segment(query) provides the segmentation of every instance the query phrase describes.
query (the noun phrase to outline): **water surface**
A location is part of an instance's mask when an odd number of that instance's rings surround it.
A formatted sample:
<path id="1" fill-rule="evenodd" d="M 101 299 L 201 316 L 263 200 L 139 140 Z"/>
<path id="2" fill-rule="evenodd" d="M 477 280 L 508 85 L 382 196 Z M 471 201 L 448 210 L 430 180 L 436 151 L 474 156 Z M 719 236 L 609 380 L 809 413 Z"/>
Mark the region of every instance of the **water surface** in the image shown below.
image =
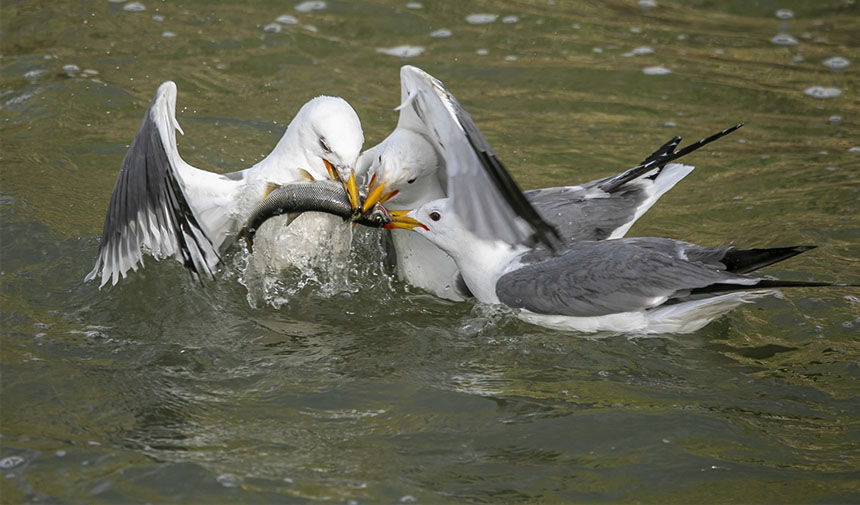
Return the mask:
<path id="1" fill-rule="evenodd" d="M 535 327 L 481 304 L 445 302 L 397 282 L 377 261 L 378 237 L 359 231 L 347 279 L 288 275 L 260 297 L 245 288 L 242 252 L 231 254 L 216 284 L 194 285 L 175 261 L 154 262 L 110 290 L 81 282 L 95 258 L 105 209 L 122 157 L 158 84 L 173 79 L 178 85 L 179 148 L 188 163 L 223 173 L 252 165 L 269 152 L 300 105 L 319 93 L 342 96 L 357 108 L 369 147 L 384 138 L 396 123 L 399 66 L 413 63 L 441 79 L 464 105 L 524 188 L 583 182 L 627 169 L 676 134 L 691 142 L 743 120 L 745 128 L 689 157 L 699 167 L 632 228 L 631 236 L 664 236 L 711 245 L 729 241 L 752 247 L 816 244 L 819 248 L 768 270 L 780 278 L 860 283 L 860 38 L 860 10 L 855 1 L 672 1 L 546 2 L 262 2 L 232 6 L 211 2 L 3 1 L 0 82 L 0 275 L 2 308 L 0 486 L 3 502 L 140 503 L 284 502 L 361 503 L 578 502 L 847 503 L 860 501 L 859 292 L 852 288 L 799 289 L 736 310 L 692 335 L 643 337 L 566 333 Z"/>

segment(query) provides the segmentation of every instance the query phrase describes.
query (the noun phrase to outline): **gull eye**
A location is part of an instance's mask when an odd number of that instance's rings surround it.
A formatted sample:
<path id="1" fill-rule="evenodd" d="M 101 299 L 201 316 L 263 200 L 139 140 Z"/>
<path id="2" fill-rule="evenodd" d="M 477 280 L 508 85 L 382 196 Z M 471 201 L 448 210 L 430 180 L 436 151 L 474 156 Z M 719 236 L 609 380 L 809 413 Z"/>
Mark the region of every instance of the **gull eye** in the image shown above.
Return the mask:
<path id="1" fill-rule="evenodd" d="M 439 221 L 441 218 L 441 216 L 439 212 L 434 211 L 429 214 L 430 219 L 433 221 Z"/>
<path id="2" fill-rule="evenodd" d="M 407 184 L 411 184 L 415 182 L 417 178 L 414 178 L 407 180 Z"/>
<path id="3" fill-rule="evenodd" d="M 320 138 L 319 140 L 319 144 L 322 149 L 327 153 L 331 153 L 332 152 L 330 148 L 324 139 Z"/>

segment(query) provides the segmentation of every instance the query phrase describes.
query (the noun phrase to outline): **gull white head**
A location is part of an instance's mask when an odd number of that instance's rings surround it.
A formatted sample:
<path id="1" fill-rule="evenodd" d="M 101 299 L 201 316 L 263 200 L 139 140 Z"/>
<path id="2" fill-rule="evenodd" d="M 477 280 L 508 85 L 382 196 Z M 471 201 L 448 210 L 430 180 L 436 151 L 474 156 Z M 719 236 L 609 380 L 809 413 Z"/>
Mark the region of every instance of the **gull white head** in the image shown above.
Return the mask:
<path id="1" fill-rule="evenodd" d="M 303 168 L 307 170 L 316 178 L 334 177 L 346 181 L 354 169 L 364 141 L 364 137 L 359 118 L 352 107 L 343 98 L 324 96 L 319 96 L 305 103 L 290 124 L 280 144 L 285 143 L 285 149 L 301 149 L 306 158 L 308 166 Z"/>
<path id="2" fill-rule="evenodd" d="M 414 208 L 430 200 L 441 198 L 444 194 L 438 174 L 440 159 L 431 144 L 422 136 L 410 130 L 398 128 L 382 143 L 370 165 L 371 182 L 369 190 L 368 200 L 375 204 L 375 198 L 392 208 Z"/>

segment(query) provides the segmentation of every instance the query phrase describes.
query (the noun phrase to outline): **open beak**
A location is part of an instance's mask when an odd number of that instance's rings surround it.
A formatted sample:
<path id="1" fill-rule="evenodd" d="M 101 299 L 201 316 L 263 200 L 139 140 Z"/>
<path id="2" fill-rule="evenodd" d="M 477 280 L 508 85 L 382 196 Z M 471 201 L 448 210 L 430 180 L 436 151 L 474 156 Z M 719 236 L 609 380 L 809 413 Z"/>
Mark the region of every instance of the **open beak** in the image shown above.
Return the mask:
<path id="1" fill-rule="evenodd" d="M 351 168 L 350 170 L 348 178 L 345 182 L 340 174 L 329 161 L 323 158 L 323 162 L 330 177 L 331 178 L 343 184 L 349 200 L 352 209 L 354 213 L 358 212 L 360 200 L 354 172 Z"/>
<path id="2" fill-rule="evenodd" d="M 374 207 L 378 203 L 383 203 L 389 200 L 399 193 L 399 190 L 396 190 L 385 192 L 385 183 L 380 181 L 377 185 L 377 174 L 374 172 L 368 187 L 368 194 L 362 206 L 361 214 L 364 214 Z"/>
<path id="3" fill-rule="evenodd" d="M 407 216 L 410 210 L 390 210 L 391 221 L 383 226 L 384 229 L 400 229 L 413 230 L 416 228 L 421 228 L 428 230 L 427 226 L 412 218 Z"/>

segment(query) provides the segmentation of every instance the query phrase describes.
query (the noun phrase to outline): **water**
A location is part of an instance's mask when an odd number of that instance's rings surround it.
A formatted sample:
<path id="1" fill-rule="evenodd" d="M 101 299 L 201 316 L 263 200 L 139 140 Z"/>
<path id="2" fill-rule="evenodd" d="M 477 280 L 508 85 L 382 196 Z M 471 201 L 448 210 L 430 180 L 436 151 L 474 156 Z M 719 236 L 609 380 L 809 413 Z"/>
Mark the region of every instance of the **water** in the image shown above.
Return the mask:
<path id="1" fill-rule="evenodd" d="M 0 490 L 4 502 L 177 503 L 247 502 L 418 503 L 513 502 L 860 502 L 859 293 L 852 288 L 800 289 L 734 311 L 692 335 L 631 338 L 625 335 L 584 336 L 530 326 L 501 311 L 471 303 L 448 303 L 403 285 L 362 256 L 376 253 L 376 236 L 361 233 L 346 278 L 288 276 L 273 285 L 273 296 L 257 300 L 242 283 L 243 254 L 233 254 L 219 280 L 200 289 L 175 262 L 153 262 L 112 290 L 81 282 L 95 258 L 103 216 L 119 164 L 153 92 L 164 79 L 177 81 L 181 155 L 193 165 L 225 172 L 252 165 L 270 150 L 301 103 L 321 93 L 344 96 L 363 120 L 368 147 L 382 139 L 396 122 L 399 65 L 413 63 L 441 79 L 465 106 L 525 188 L 589 181 L 631 166 L 675 134 L 692 141 L 743 120 L 745 128 L 691 156 L 698 168 L 634 226 L 630 235 L 667 236 L 708 245 L 734 240 L 740 246 L 816 244 L 819 248 L 767 271 L 782 278 L 860 283 L 860 121 L 860 11 L 855 1 L 634 2 L 382 2 L 259 2 L 249 5 L 214 2 L 3 2 L 0 82 L 2 345 Z M 784 46 L 771 40 L 782 33 L 798 43 Z M 806 93 L 813 86 L 840 92 Z"/>

